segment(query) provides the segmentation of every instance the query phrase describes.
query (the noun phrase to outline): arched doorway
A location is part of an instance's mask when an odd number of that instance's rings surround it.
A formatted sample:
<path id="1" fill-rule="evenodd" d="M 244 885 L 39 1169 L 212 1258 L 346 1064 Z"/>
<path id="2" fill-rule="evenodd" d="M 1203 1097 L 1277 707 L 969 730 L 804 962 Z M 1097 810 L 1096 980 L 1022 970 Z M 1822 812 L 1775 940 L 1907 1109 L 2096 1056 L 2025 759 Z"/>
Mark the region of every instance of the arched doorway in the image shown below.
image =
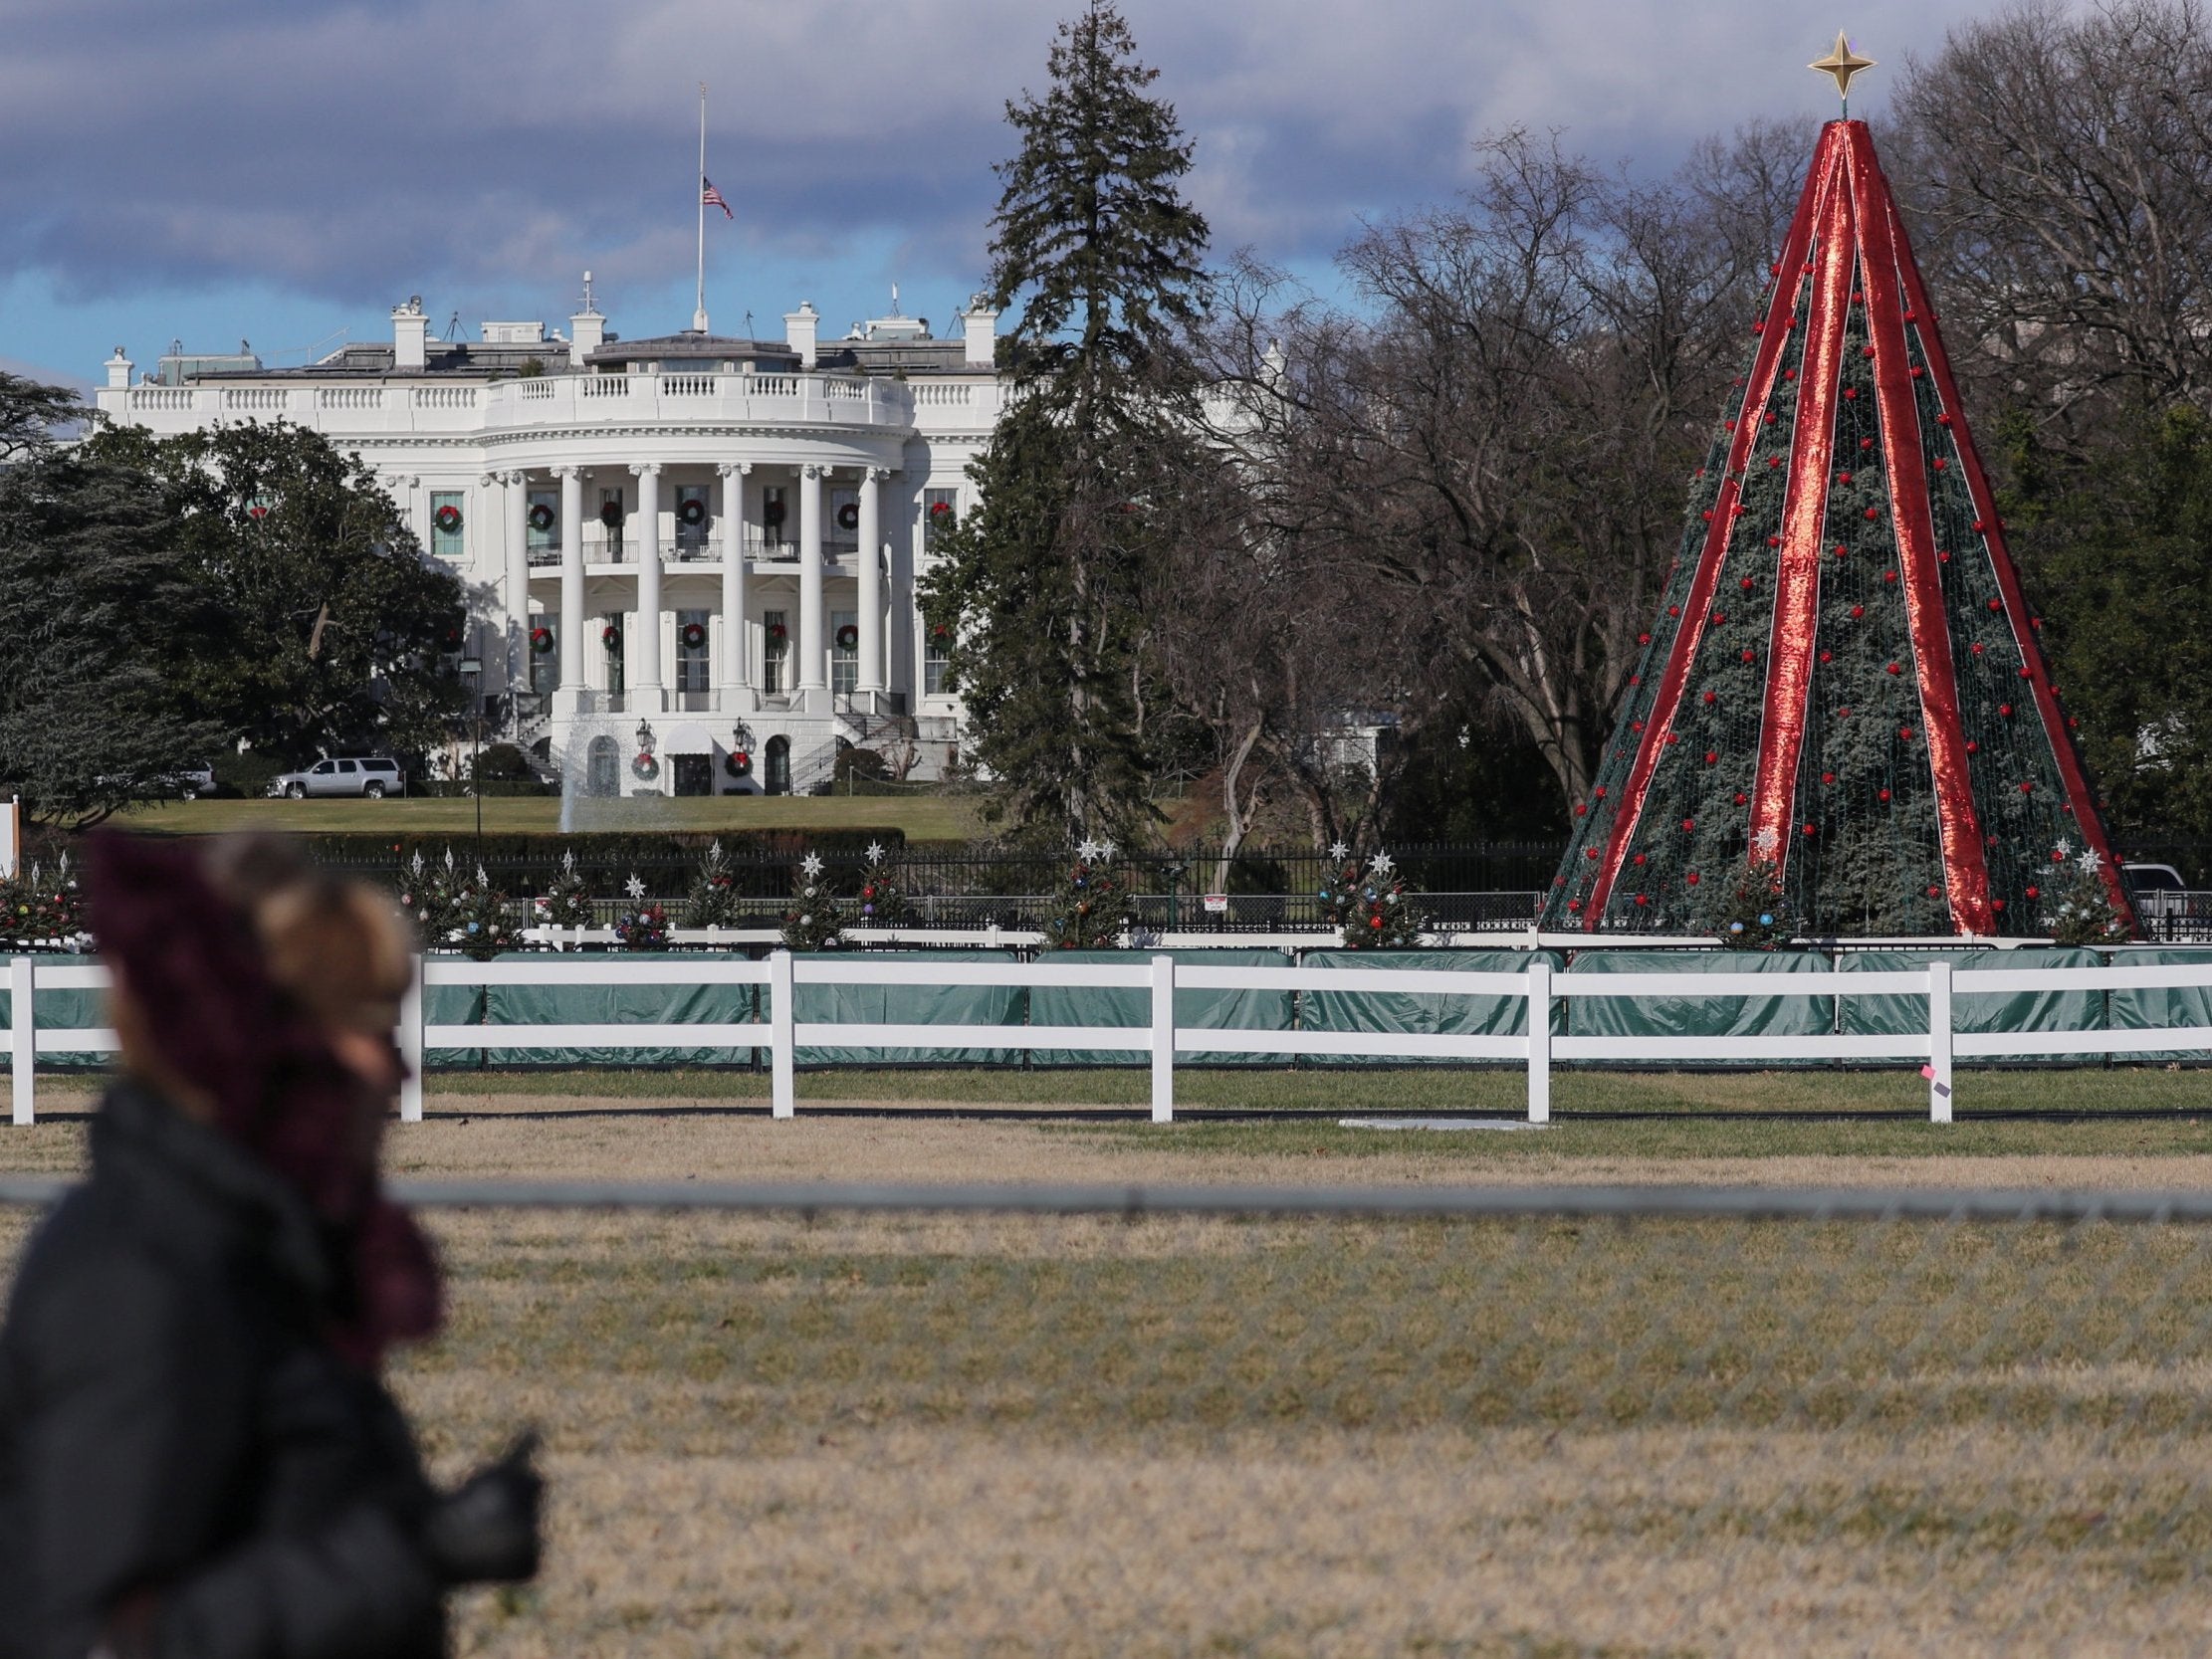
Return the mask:
<path id="1" fill-rule="evenodd" d="M 765 750 L 765 762 L 764 791 L 769 794 L 788 794 L 790 787 L 790 746 L 788 737 L 778 734 L 770 738 Z"/>
<path id="2" fill-rule="evenodd" d="M 615 738 L 603 734 L 592 738 L 587 751 L 586 793 L 594 797 L 614 797 L 620 793 L 620 753 Z"/>

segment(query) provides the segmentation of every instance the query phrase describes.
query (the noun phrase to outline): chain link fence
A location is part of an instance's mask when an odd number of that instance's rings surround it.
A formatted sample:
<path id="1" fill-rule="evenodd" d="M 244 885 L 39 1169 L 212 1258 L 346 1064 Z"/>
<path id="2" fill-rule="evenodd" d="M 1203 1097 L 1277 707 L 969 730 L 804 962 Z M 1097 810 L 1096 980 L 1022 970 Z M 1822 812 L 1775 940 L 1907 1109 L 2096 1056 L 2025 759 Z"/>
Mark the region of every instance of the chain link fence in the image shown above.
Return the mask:
<path id="1" fill-rule="evenodd" d="M 539 1586 L 466 1602 L 459 1651 L 479 1655 L 1084 1655 L 2196 1654 L 2212 1646 L 2212 1430 L 2205 1399 L 2212 1336 L 2212 1201 L 2145 1195 L 1620 1190 L 1349 1191 L 739 1189 L 688 1182 L 664 1189 L 416 1187 L 453 1275 L 450 1331 L 401 1362 L 397 1382 L 447 1473 L 529 1420 L 546 1427 L 553 1487 L 550 1566 Z"/>

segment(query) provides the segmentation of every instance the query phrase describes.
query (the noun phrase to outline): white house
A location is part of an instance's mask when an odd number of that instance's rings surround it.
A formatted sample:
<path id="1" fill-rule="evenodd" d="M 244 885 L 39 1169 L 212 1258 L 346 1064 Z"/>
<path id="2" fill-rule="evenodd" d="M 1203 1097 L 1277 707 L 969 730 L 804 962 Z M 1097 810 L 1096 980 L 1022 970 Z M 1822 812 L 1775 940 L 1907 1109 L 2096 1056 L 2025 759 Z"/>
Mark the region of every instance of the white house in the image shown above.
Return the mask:
<path id="1" fill-rule="evenodd" d="M 432 340 L 419 298 L 393 311 L 391 341 L 349 345 L 305 368 L 265 368 L 250 354 L 168 358 L 139 384 L 118 346 L 97 404 L 111 419 L 168 434 L 228 421 L 281 419 L 318 431 L 370 466 L 409 515 L 425 547 L 464 579 L 487 719 L 605 794 L 803 790 L 828 774 L 839 746 L 919 745 L 915 776 L 930 776 L 958 755 L 960 705 L 943 691 L 943 647 L 926 636 L 914 597 L 936 533 L 966 507 L 967 465 L 991 434 L 1003 394 L 994 363 L 995 313 L 975 303 L 948 339 L 896 313 L 823 343 L 810 304 L 788 314 L 781 342 L 725 337 L 700 329 L 622 341 L 592 304 L 589 277 L 566 338 L 537 322 L 485 322 L 474 342 Z"/>

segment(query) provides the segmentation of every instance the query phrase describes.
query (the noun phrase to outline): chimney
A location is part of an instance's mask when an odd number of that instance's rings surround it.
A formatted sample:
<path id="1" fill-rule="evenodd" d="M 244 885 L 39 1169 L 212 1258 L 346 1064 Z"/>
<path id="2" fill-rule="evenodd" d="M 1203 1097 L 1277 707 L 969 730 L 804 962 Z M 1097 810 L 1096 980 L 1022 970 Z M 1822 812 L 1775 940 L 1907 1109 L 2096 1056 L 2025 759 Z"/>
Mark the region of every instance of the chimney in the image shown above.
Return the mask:
<path id="1" fill-rule="evenodd" d="M 601 346 L 605 336 L 605 318 L 596 310 L 592 292 L 592 274 L 586 270 L 583 275 L 583 298 L 581 311 L 571 315 L 569 360 L 572 367 L 580 370 L 584 367 L 587 354 Z"/>
<path id="2" fill-rule="evenodd" d="M 401 371 L 422 370 L 427 364 L 427 322 L 420 296 L 412 296 L 405 306 L 395 309 L 392 313 L 395 349 L 394 368 Z"/>
<path id="3" fill-rule="evenodd" d="M 118 344 L 106 364 L 108 388 L 128 388 L 133 365 L 131 360 L 126 357 L 122 346 Z"/>
<path id="4" fill-rule="evenodd" d="M 798 351 L 802 367 L 811 369 L 817 363 L 816 336 L 818 314 L 809 301 L 802 301 L 798 311 L 784 315 L 786 342 Z"/>
<path id="5" fill-rule="evenodd" d="M 988 306 L 985 297 L 979 294 L 972 299 L 969 310 L 960 313 L 965 339 L 965 363 L 969 368 L 986 369 L 995 366 L 995 323 L 998 313 Z"/>

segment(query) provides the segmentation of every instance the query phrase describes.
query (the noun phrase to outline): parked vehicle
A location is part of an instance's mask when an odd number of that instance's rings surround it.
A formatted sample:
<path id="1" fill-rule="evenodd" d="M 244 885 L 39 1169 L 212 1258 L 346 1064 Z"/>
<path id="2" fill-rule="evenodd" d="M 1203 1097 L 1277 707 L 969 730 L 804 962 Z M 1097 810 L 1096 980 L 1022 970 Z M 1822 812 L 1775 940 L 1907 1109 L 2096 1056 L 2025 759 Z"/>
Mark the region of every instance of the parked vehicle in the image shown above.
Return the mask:
<path id="1" fill-rule="evenodd" d="M 373 798 L 404 794 L 404 778 L 396 762 L 388 757 L 333 757 L 321 760 L 305 770 L 282 773 L 271 780 L 268 794 L 299 799 L 315 796 L 349 796 Z"/>
<path id="2" fill-rule="evenodd" d="M 2171 865 L 2157 863 L 2124 863 L 2122 867 L 2122 876 L 2139 920 L 2146 924 L 2156 920 L 2182 917 L 2188 914 L 2189 896 L 2185 880 Z"/>

